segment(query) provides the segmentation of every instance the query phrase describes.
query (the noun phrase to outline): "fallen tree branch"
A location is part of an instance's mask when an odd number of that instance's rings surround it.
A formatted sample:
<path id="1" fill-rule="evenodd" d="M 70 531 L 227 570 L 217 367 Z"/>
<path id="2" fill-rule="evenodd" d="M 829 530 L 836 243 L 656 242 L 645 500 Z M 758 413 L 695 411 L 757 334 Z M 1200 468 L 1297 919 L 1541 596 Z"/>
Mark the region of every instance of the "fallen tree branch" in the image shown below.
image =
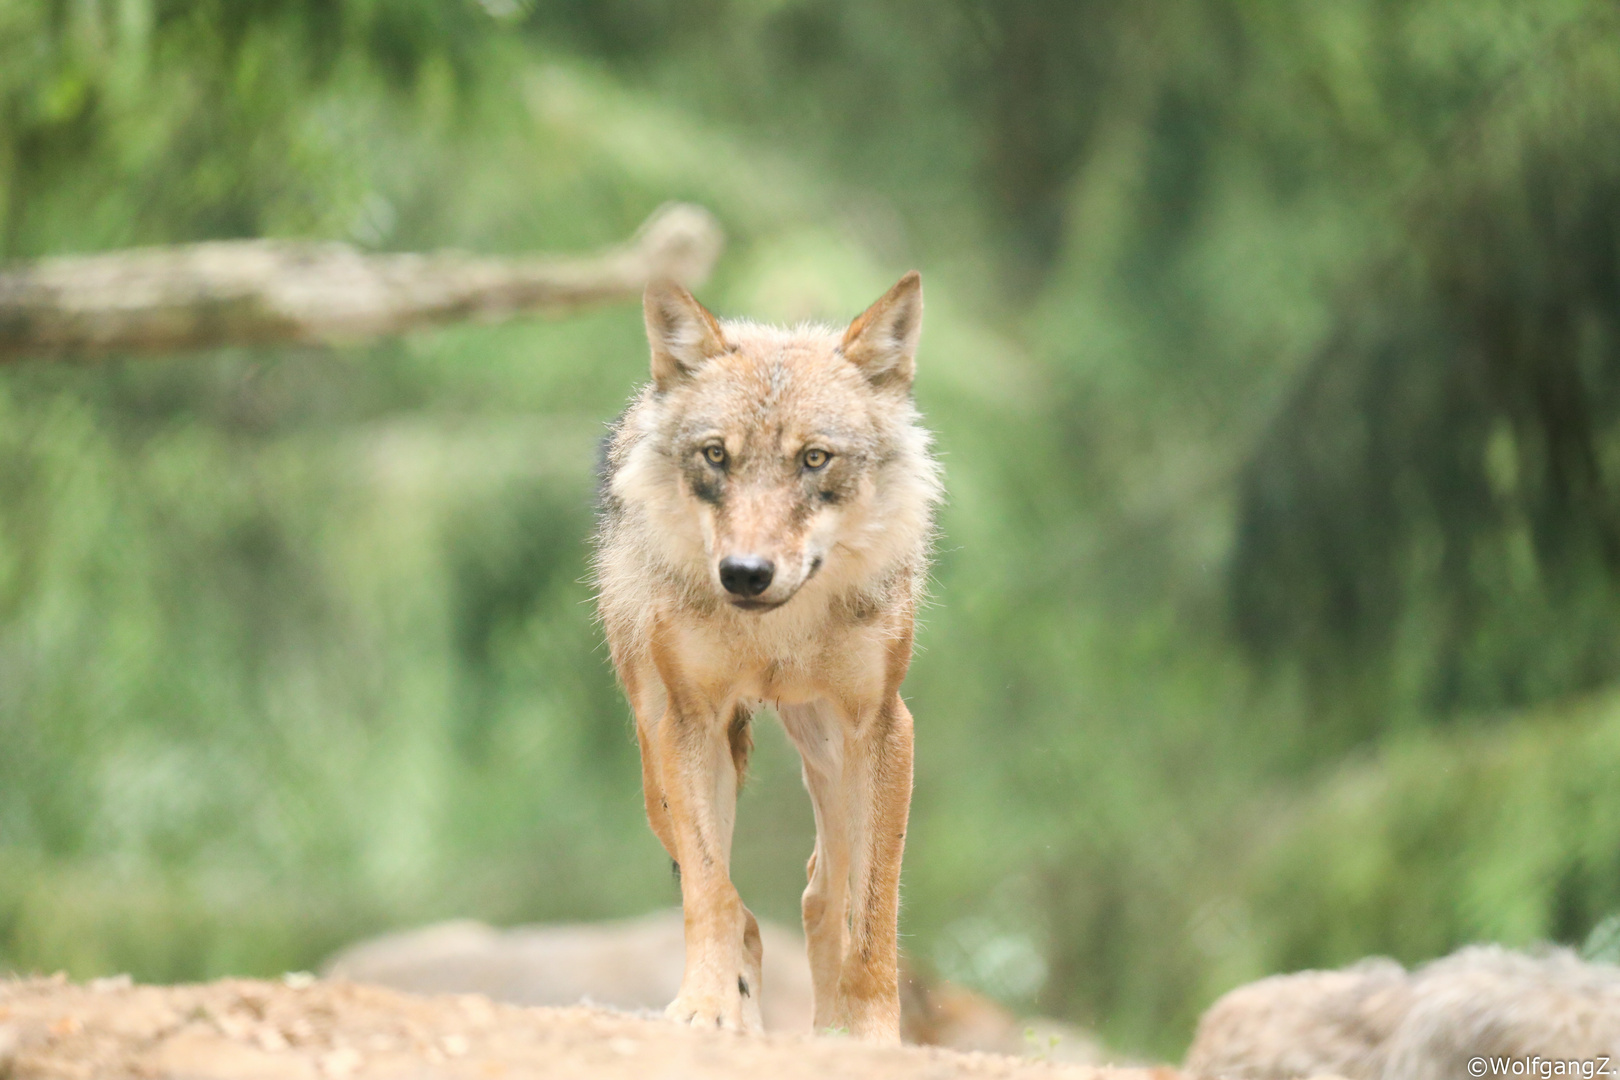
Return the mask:
<path id="1" fill-rule="evenodd" d="M 352 343 L 464 320 L 496 321 L 532 313 L 557 313 L 638 295 L 649 280 L 668 277 L 691 286 L 708 276 L 723 240 L 714 218 L 697 206 L 673 203 L 656 212 L 627 244 L 587 256 L 477 257 L 461 253 L 366 254 L 339 243 L 266 240 L 216 242 L 43 259 L 0 269 L 0 360 L 172 351 L 232 345 Z"/>

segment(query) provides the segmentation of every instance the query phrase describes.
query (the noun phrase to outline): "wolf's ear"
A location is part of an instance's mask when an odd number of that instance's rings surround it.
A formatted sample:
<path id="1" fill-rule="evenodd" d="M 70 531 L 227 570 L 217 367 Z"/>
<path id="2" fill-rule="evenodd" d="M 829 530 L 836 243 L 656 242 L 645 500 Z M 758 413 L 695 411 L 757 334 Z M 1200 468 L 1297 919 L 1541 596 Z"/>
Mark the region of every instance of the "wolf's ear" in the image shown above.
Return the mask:
<path id="1" fill-rule="evenodd" d="M 663 280 L 650 283 L 644 292 L 644 318 L 651 351 L 651 372 L 658 390 L 666 390 L 691 374 L 708 359 L 726 352 L 727 348 L 718 320 L 683 287 L 672 281 Z"/>
<path id="2" fill-rule="evenodd" d="M 915 352 L 920 334 L 923 306 L 920 273 L 911 271 L 852 323 L 844 336 L 841 349 L 845 356 L 858 367 L 874 386 L 907 390 L 911 385 L 915 371 Z"/>

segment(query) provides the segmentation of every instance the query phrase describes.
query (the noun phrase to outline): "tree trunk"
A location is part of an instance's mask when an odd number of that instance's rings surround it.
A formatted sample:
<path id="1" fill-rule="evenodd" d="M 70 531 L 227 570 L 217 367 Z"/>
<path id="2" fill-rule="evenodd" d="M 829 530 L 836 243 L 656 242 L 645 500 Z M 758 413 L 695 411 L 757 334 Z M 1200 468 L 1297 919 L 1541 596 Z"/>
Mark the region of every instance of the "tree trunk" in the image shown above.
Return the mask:
<path id="1" fill-rule="evenodd" d="M 723 244 L 719 226 L 707 212 L 693 205 L 671 204 L 653 214 L 629 243 L 588 256 L 477 257 L 461 253 L 365 254 L 340 243 L 267 240 L 227 241 L 43 259 L 0 269 L 0 361 L 30 357 L 91 357 L 117 353 L 162 352 L 235 345 L 351 343 L 464 320 L 497 321 L 532 313 L 555 313 L 636 296 L 651 279 L 670 278 L 691 286 L 706 278 Z"/>

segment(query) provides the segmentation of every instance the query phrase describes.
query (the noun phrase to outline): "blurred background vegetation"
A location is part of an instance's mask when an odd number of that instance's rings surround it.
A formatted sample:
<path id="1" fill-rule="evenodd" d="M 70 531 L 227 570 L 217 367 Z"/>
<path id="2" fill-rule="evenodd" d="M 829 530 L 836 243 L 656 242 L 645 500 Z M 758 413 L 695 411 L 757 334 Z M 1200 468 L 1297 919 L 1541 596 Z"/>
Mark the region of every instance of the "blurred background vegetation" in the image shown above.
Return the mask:
<path id="1" fill-rule="evenodd" d="M 1215 994 L 1257 975 L 1384 953 L 1414 963 L 1471 941 L 1609 941 L 1620 899 L 1620 236 L 1620 12 L 1610 0 L 894 0 L 0 0 L 0 257 L 231 237 L 334 237 L 379 250 L 567 251 L 618 240 L 665 199 L 693 199 L 719 215 L 731 242 L 704 299 L 723 314 L 847 320 L 909 266 L 925 271 L 930 305 L 916 394 L 942 447 L 951 489 L 931 607 L 908 686 L 920 737 L 901 930 L 916 962 L 1016 1005 L 1092 1025 L 1121 1049 L 1174 1056 Z M 597 438 L 646 371 L 638 311 L 626 304 L 564 321 L 458 328 L 353 350 L 252 349 L 91 365 L 25 363 L 0 371 L 0 968 L 177 979 L 304 968 L 355 936 L 452 914 L 505 922 L 623 916 L 678 900 L 641 811 L 633 732 L 591 617 L 585 566 Z M 812 829 L 791 751 L 768 724 L 742 807 L 735 877 L 756 912 L 793 923 Z"/>

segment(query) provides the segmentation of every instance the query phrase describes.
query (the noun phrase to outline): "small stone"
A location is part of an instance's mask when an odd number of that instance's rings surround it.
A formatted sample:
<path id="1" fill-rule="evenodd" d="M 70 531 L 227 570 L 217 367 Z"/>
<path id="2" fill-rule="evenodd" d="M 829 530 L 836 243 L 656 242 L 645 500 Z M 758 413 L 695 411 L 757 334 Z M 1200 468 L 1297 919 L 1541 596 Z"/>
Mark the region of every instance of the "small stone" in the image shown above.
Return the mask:
<path id="1" fill-rule="evenodd" d="M 318 1061 L 318 1065 L 322 1074 L 331 1080 L 344 1080 L 357 1071 L 364 1062 L 360 1053 L 352 1048 L 343 1047 L 322 1055 Z"/>
<path id="2" fill-rule="evenodd" d="M 240 1042 L 246 1042 L 253 1038 L 255 1034 L 253 1027 L 249 1022 L 237 1016 L 226 1013 L 222 1013 L 212 1016 L 214 1024 L 220 1032 L 228 1038 Z"/>
<path id="3" fill-rule="evenodd" d="M 318 981 L 315 975 L 306 971 L 288 972 L 282 976 L 282 982 L 288 987 L 295 990 L 302 990 L 314 985 Z"/>
<path id="4" fill-rule="evenodd" d="M 478 1027 L 487 1026 L 495 1022 L 497 1018 L 496 1010 L 489 999 L 480 995 L 461 995 L 457 1000 L 460 1010 L 469 1021 Z"/>
<path id="5" fill-rule="evenodd" d="M 469 1042 L 465 1037 L 458 1034 L 450 1034 L 443 1037 L 440 1042 L 445 1054 L 451 1057 L 462 1057 L 466 1055 L 470 1048 Z"/>
<path id="6" fill-rule="evenodd" d="M 133 978 L 128 972 L 107 977 L 97 978 L 90 981 L 88 985 L 89 990 L 95 994 L 107 994 L 130 989 L 133 985 Z"/>
<path id="7" fill-rule="evenodd" d="M 617 1037 L 609 1041 L 609 1047 L 614 1053 L 624 1056 L 633 1056 L 638 1052 L 639 1046 L 635 1040 L 624 1037 Z"/>
<path id="8" fill-rule="evenodd" d="M 259 1047 L 267 1052 L 273 1053 L 287 1050 L 290 1044 L 282 1032 L 273 1027 L 265 1027 L 258 1031 L 256 1038 Z"/>

